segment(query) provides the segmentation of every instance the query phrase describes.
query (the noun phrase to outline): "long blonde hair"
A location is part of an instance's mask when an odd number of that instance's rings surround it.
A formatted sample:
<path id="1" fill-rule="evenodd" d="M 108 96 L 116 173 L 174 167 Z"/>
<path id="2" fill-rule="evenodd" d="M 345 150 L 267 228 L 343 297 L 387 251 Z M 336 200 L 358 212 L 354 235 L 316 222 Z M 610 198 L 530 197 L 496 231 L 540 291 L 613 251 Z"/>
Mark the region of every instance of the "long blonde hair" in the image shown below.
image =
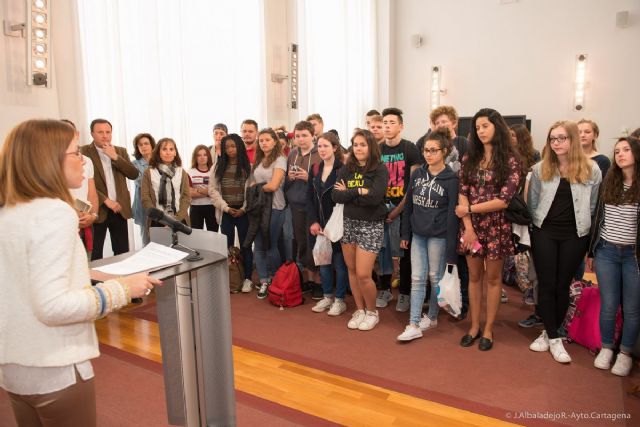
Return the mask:
<path id="1" fill-rule="evenodd" d="M 73 200 L 68 188 L 64 171 L 65 154 L 75 135 L 74 129 L 68 124 L 58 120 L 28 120 L 14 127 L 6 138 L 0 154 L 0 206 L 7 207 L 30 201 L 37 198 L 55 198 L 63 200 L 73 206 Z"/>
<path id="2" fill-rule="evenodd" d="M 580 144 L 578 127 L 576 123 L 571 121 L 558 121 L 551 126 L 548 132 L 546 143 L 542 156 L 541 175 L 542 180 L 549 181 L 559 174 L 559 161 L 557 156 L 550 146 L 550 134 L 556 128 L 561 127 L 567 132 L 570 142 L 570 146 L 568 156 L 568 161 L 567 180 L 571 183 L 576 183 L 585 184 L 590 177 L 592 172 L 592 161 L 585 156 Z"/>

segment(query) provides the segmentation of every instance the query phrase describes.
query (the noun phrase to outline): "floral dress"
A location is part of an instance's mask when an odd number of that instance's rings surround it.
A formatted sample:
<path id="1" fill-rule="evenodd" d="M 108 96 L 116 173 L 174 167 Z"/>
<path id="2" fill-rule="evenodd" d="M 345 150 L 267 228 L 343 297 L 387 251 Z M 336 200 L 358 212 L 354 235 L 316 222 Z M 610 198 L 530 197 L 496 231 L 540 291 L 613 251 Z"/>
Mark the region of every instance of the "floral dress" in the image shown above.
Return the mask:
<path id="1" fill-rule="evenodd" d="M 497 185 L 495 171 L 488 169 L 479 169 L 476 174 L 471 174 L 468 181 L 464 177 L 461 169 L 459 173 L 460 180 L 459 193 L 467 197 L 470 205 L 476 204 L 496 199 L 503 200 L 508 205 L 518 189 L 521 177 L 521 165 L 515 156 L 509 156 L 508 162 L 510 171 L 507 179 L 501 187 Z M 492 260 L 502 259 L 514 254 L 514 247 L 511 224 L 505 218 L 504 210 L 485 213 L 471 213 L 472 224 L 482 248 L 471 255 Z M 458 243 L 458 253 L 467 254 L 466 248 L 460 243 L 460 239 L 464 233 L 464 224 L 461 220 L 460 232 Z M 466 155 L 463 162 L 467 159 Z"/>

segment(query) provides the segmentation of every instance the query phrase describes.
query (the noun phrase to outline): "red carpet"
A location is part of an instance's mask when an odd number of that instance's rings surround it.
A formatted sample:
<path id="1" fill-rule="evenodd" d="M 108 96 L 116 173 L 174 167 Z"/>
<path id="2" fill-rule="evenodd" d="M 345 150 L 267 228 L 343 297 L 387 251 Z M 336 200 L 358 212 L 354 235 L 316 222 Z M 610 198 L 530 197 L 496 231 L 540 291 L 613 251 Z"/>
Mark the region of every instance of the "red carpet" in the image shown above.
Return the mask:
<path id="1" fill-rule="evenodd" d="M 395 338 L 405 327 L 409 314 L 395 312 L 395 300 L 387 308 L 380 310 L 381 322 L 372 332 L 350 331 L 345 327 L 349 317 L 346 313 L 338 318 L 310 312 L 314 302 L 307 298 L 307 304 L 282 311 L 266 302 L 256 300 L 255 293 L 231 295 L 234 344 L 365 382 L 490 416 L 529 425 L 549 424 L 534 419 L 517 417 L 537 412 L 573 416 L 605 417 L 617 414 L 631 414 L 626 426 L 640 425 L 640 398 L 626 396 L 625 391 L 640 380 L 637 369 L 630 378 L 623 379 L 593 367 L 593 356 L 585 349 L 575 344 L 566 346 L 574 361 L 567 367 L 553 361 L 549 353 L 535 353 L 528 350 L 529 343 L 539 334 L 539 330 L 518 328 L 517 321 L 528 316 L 530 310 L 519 303 L 520 294 L 508 288 L 511 301 L 501 305 L 493 350 L 481 353 L 476 347 L 462 348 L 458 343 L 469 327 L 469 320 L 458 323 L 450 322 L 448 314 L 441 312 L 437 329 L 426 332 L 424 338 L 405 344 L 398 343 Z M 589 419 L 563 418 L 555 422 L 571 425 L 625 425 L 625 420 L 612 423 L 610 419 Z M 349 312 L 354 308 L 349 300 Z"/>
<path id="2" fill-rule="evenodd" d="M 154 427 L 167 426 L 162 365 L 109 346 L 101 345 L 101 356 L 93 361 L 96 383 L 98 427 Z M 242 392 L 236 392 L 236 413 L 238 426 L 325 426 L 331 424 L 326 421 L 256 397 Z M 7 394 L 0 389 L 0 427 L 16 427 Z"/>

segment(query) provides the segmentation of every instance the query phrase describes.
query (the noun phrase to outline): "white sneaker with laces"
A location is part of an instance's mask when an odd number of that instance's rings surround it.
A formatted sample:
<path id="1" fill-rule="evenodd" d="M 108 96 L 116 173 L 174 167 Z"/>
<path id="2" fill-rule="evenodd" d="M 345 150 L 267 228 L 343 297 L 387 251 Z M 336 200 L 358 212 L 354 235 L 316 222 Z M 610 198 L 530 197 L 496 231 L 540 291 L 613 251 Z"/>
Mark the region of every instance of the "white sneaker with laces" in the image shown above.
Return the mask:
<path id="1" fill-rule="evenodd" d="M 632 356 L 619 352 L 617 356 L 615 363 L 611 371 L 614 375 L 621 376 L 628 376 L 632 368 Z"/>
<path id="2" fill-rule="evenodd" d="M 410 341 L 422 337 L 423 335 L 420 327 L 412 324 L 408 324 L 403 333 L 396 337 L 398 341 Z"/>
<path id="3" fill-rule="evenodd" d="M 611 362 L 613 358 L 613 350 L 606 348 L 602 348 L 598 354 L 594 361 L 594 367 L 599 369 L 608 370 L 611 366 Z"/>
<path id="4" fill-rule="evenodd" d="M 379 321 L 378 312 L 367 311 L 365 316 L 363 320 L 359 323 L 358 329 L 362 331 L 367 331 L 372 329 L 377 325 Z"/>
<path id="5" fill-rule="evenodd" d="M 419 322 L 419 328 L 421 331 L 425 331 L 429 329 L 435 328 L 437 325 L 437 319 L 433 320 L 430 319 L 427 315 L 428 314 L 423 314 L 422 317 Z"/>
<path id="6" fill-rule="evenodd" d="M 263 299 L 267 298 L 268 294 L 268 288 L 269 284 L 267 282 L 263 282 L 262 284 L 261 282 L 260 288 L 257 294 L 257 298 L 259 299 Z"/>
<path id="7" fill-rule="evenodd" d="M 399 294 L 399 297 L 396 306 L 396 311 L 401 312 L 405 312 L 409 310 L 410 306 L 410 297 L 409 295 Z"/>
<path id="8" fill-rule="evenodd" d="M 331 306 L 327 314 L 330 316 L 338 316 L 345 312 L 347 308 L 346 304 L 343 300 L 336 298 L 332 305 Z"/>
<path id="9" fill-rule="evenodd" d="M 560 363 L 571 363 L 571 358 L 564 348 L 563 343 L 561 338 L 549 339 L 549 350 L 556 361 Z"/>
<path id="10" fill-rule="evenodd" d="M 529 348 L 530 350 L 538 352 L 544 352 L 549 351 L 549 342 L 546 330 L 543 330 L 539 337 L 534 340 L 531 344 Z"/>
<path id="11" fill-rule="evenodd" d="M 330 307 L 333 303 L 333 299 L 325 296 L 320 300 L 312 307 L 312 311 L 319 313 L 324 311 Z"/>
<path id="12" fill-rule="evenodd" d="M 252 281 L 249 279 L 245 279 L 243 282 L 243 284 L 241 290 L 242 293 L 247 293 L 251 292 L 253 285 Z"/>
<path id="13" fill-rule="evenodd" d="M 392 293 L 388 290 L 379 290 L 377 295 L 376 302 L 376 307 L 379 308 L 383 308 L 387 306 L 389 301 L 390 301 L 394 298 L 393 297 Z"/>
<path id="14" fill-rule="evenodd" d="M 365 316 L 365 310 L 356 310 L 352 315 L 352 317 L 348 323 L 348 325 L 347 325 L 349 329 L 358 329 L 361 322 L 364 320 Z"/>

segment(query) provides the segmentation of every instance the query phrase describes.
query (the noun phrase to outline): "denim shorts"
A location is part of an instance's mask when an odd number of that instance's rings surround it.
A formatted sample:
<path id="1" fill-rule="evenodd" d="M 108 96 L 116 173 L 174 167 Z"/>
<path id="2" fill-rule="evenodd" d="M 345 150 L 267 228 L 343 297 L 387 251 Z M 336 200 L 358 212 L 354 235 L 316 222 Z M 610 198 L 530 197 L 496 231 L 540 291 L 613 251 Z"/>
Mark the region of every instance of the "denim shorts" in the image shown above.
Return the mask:
<path id="1" fill-rule="evenodd" d="M 344 217 L 344 231 L 341 243 L 346 244 L 355 244 L 367 252 L 378 253 L 382 245 L 384 233 L 384 220 L 375 221 L 359 220 Z"/>

